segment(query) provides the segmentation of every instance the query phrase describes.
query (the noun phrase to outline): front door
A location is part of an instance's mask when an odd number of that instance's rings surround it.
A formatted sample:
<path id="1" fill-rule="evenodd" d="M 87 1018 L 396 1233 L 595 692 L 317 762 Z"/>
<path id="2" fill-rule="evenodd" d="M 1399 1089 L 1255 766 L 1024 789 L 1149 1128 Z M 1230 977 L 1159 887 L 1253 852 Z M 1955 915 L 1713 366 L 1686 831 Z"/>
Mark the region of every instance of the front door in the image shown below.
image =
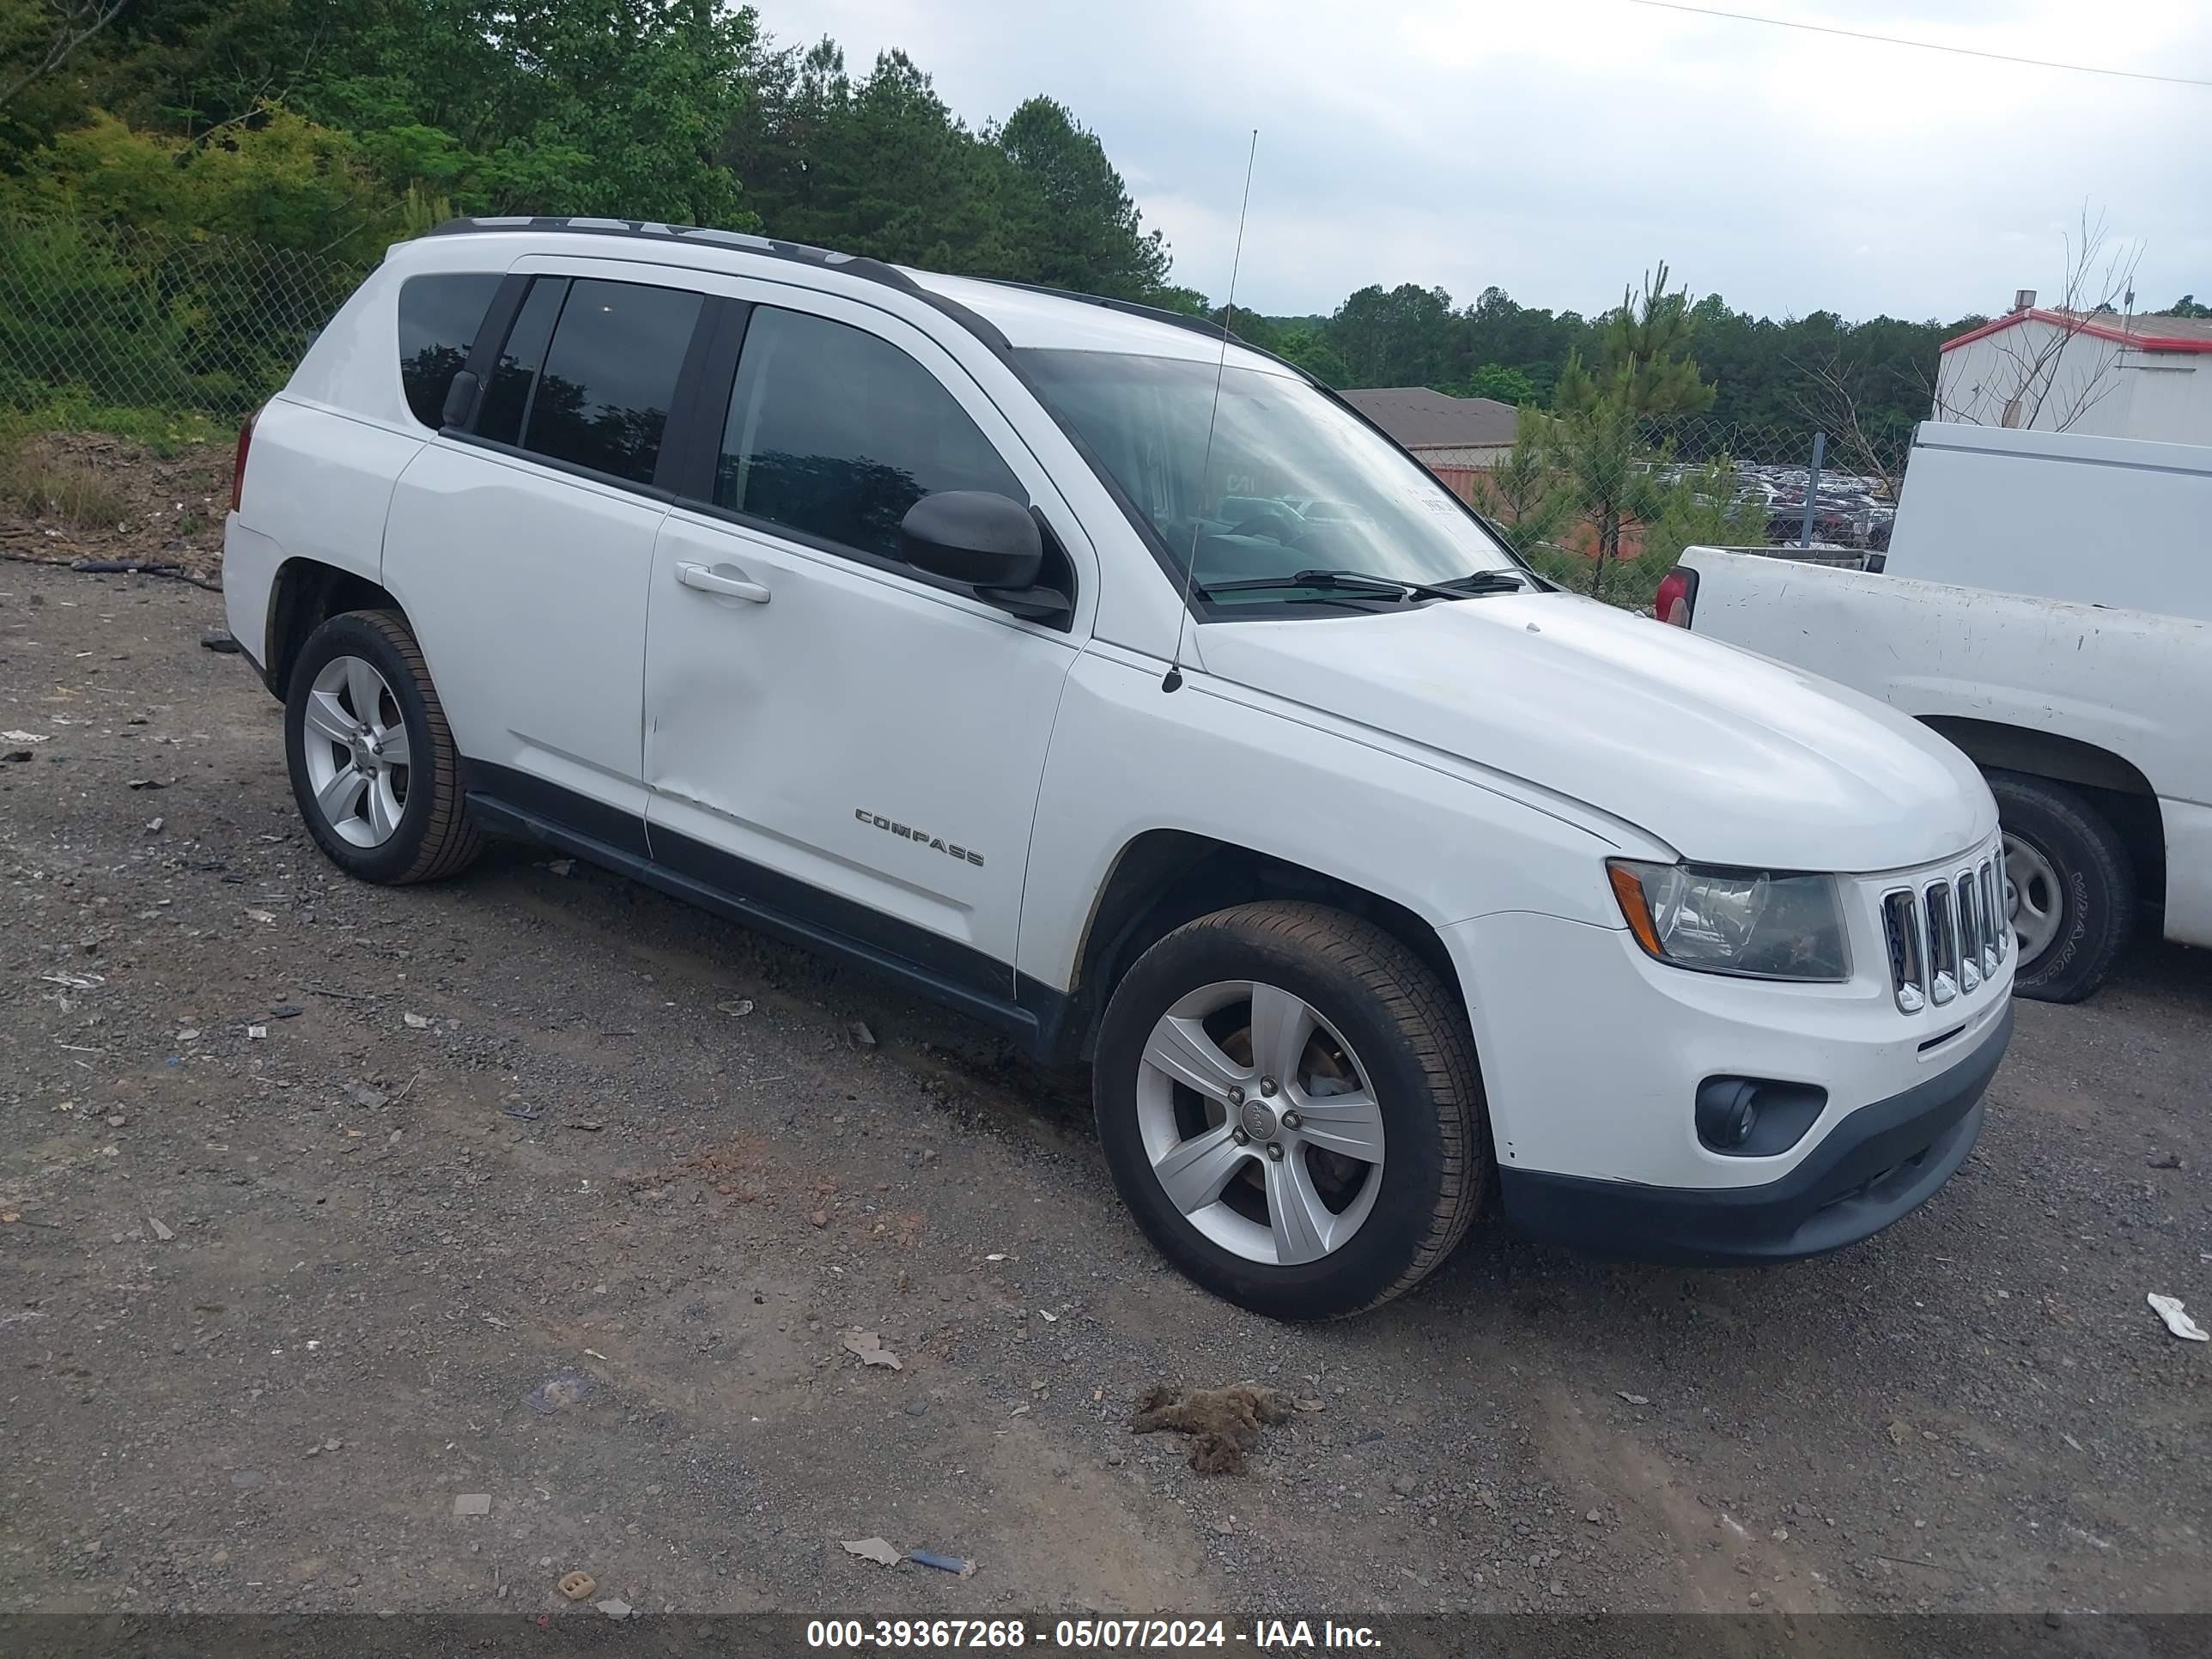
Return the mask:
<path id="1" fill-rule="evenodd" d="M 1079 590 L 1092 585 L 1091 551 L 1042 470 L 981 389 L 928 336 L 882 311 L 833 296 L 808 295 L 804 310 L 757 303 L 748 310 L 732 386 L 702 397 L 702 418 L 722 433 L 709 501 L 678 503 L 662 524 L 654 550 L 644 692 L 648 837 L 656 860 L 939 986 L 1001 1005 L 1010 1000 L 1030 827 L 1060 690 L 1079 648 L 1078 634 L 1018 619 L 902 561 L 897 526 L 912 502 L 939 489 L 991 489 L 1036 507 L 1061 579 Z"/>

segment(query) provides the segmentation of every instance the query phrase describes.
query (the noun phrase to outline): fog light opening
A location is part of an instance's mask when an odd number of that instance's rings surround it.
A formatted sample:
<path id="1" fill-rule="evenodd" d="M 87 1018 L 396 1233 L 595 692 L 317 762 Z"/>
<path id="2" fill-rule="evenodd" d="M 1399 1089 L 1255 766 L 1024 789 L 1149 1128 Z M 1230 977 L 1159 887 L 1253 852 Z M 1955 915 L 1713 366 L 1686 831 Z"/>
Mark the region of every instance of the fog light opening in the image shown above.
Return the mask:
<path id="1" fill-rule="evenodd" d="M 1700 1140 L 1711 1149 L 1721 1152 L 1738 1151 L 1750 1139 L 1758 1124 L 1757 1085 L 1744 1079 L 1723 1079 L 1700 1091 L 1696 1107 L 1696 1126 Z"/>
<path id="2" fill-rule="evenodd" d="M 1692 1122 L 1700 1142 L 1708 1151 L 1734 1157 L 1766 1157 L 1785 1152 L 1798 1143 L 1824 1112 L 1826 1091 L 1814 1085 L 1765 1079 L 1723 1076 L 1705 1079 L 1696 1092 Z"/>

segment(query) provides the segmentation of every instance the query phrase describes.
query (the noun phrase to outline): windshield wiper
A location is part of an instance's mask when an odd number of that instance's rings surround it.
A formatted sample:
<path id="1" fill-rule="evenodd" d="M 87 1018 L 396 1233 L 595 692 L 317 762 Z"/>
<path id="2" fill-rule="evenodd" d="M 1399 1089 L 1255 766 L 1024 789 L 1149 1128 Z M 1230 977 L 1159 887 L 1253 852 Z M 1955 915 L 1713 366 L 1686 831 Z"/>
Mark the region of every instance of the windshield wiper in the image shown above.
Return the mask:
<path id="1" fill-rule="evenodd" d="M 1415 597 L 1449 599 L 1464 599 L 1472 591 L 1369 574 L 1349 570 L 1311 569 L 1288 574 L 1203 585 L 1196 589 L 1200 597 L 1209 599 L 1219 594 L 1275 591 L 1295 588 L 1316 588 L 1379 598 L 1394 598 L 1402 604 Z"/>
<path id="2" fill-rule="evenodd" d="M 1532 582 L 1514 573 L 1504 571 L 1480 572 L 1443 585 L 1462 597 L 1497 593 L 1538 591 Z"/>

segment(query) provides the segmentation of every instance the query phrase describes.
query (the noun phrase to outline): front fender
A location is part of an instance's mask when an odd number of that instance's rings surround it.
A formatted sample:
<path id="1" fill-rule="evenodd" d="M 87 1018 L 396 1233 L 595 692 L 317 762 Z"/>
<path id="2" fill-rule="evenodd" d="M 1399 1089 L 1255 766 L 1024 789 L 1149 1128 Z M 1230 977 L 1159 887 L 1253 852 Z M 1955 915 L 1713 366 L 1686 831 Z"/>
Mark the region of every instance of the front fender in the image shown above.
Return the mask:
<path id="1" fill-rule="evenodd" d="M 1533 909 L 1605 927 L 1623 926 L 1602 875 L 1606 856 L 1668 857 L 1666 848 L 1621 826 L 1578 823 L 1557 806 L 1519 799 L 1437 759 L 1392 752 L 1367 732 L 1304 709 L 1279 713 L 1244 693 L 1220 695 L 1202 675 L 1187 673 L 1181 690 L 1161 690 L 1162 664 L 1095 646 L 1077 661 L 1065 688 L 1040 789 L 1018 944 L 1021 973 L 1060 991 L 1073 987 L 1091 915 L 1123 849 L 1150 830 L 1176 830 L 1306 867 L 1393 902 L 1436 929 L 1495 911 Z"/>

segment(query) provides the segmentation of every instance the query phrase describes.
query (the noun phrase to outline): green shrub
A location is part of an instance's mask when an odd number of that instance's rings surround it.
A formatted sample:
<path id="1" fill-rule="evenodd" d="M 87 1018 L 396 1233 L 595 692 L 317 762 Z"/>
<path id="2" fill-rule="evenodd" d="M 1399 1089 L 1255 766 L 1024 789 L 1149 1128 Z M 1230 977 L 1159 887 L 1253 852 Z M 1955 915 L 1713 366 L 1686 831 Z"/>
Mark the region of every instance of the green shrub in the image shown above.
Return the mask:
<path id="1" fill-rule="evenodd" d="M 66 216 L 0 223 L 0 398 L 17 406 L 37 402 L 66 386 L 82 387 L 107 398 L 146 406 L 181 406 L 190 403 L 191 388 L 184 364 L 184 332 L 146 270 L 132 267 L 112 233 Z"/>

